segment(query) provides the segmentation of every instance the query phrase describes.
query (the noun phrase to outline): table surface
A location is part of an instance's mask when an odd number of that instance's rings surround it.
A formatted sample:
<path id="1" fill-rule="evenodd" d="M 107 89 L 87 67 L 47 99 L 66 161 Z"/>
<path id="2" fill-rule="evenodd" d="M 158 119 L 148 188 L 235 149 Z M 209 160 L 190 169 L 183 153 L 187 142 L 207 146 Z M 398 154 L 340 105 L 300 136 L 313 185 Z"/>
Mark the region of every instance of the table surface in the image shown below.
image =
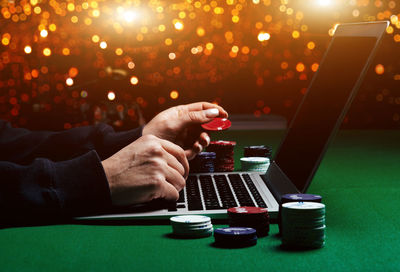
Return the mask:
<path id="1" fill-rule="evenodd" d="M 270 235 L 259 239 L 256 246 L 240 249 L 221 249 L 213 246 L 213 237 L 198 239 L 175 239 L 170 237 L 171 227 L 167 225 L 67 225 L 11 228 L 0 230 L 0 271 L 155 271 L 331 271 L 400 271 L 400 140 L 400 131 L 347 131 L 340 131 L 328 150 L 313 180 L 308 192 L 322 195 L 327 211 L 327 232 L 326 247 L 317 250 L 289 251 L 281 249 L 277 225 L 272 225 Z M 238 144 L 236 150 L 236 162 L 242 154 L 243 145 L 267 144 L 276 148 L 283 134 L 282 131 L 229 131 L 213 135 L 213 139 L 237 140 Z"/>

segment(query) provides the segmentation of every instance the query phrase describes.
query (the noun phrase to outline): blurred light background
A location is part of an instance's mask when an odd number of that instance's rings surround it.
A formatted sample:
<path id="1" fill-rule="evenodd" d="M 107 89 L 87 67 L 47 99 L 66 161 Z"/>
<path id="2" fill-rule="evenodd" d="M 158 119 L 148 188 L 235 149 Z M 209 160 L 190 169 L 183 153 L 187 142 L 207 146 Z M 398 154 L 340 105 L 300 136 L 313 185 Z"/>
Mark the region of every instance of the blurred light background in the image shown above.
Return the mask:
<path id="1" fill-rule="evenodd" d="M 100 122 L 109 123 L 118 130 L 129 129 L 149 119 L 160 111 L 174 105 L 204 100 L 220 104 L 232 114 L 250 114 L 256 118 L 272 114 L 291 119 L 315 72 L 338 23 L 383 20 L 390 20 L 383 43 L 363 84 L 342 126 L 346 128 L 400 128 L 400 4 L 395 1 L 373 0 L 197 0 L 176 1 L 104 0 L 75 1 L 47 0 L 1 1 L 0 28 L 0 118 L 8 120 L 15 126 L 42 129 L 60 130 Z"/>

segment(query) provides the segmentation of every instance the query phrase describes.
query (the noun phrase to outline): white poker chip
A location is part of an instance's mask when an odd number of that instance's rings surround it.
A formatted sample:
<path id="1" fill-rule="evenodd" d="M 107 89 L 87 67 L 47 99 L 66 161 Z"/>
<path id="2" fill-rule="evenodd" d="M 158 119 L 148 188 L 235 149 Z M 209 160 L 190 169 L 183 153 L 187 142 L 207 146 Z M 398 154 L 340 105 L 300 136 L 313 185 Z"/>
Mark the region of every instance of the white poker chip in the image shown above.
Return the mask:
<path id="1" fill-rule="evenodd" d="M 240 159 L 241 163 L 242 171 L 255 172 L 265 172 L 268 170 L 270 163 L 270 162 L 269 158 L 263 157 L 243 157 Z"/>
<path id="2" fill-rule="evenodd" d="M 170 220 L 172 227 L 173 234 L 180 236 L 189 237 L 207 237 L 213 234 L 213 226 L 211 223 L 211 218 L 206 216 L 194 215 L 183 215 L 179 216 L 171 217 Z"/>
<path id="3" fill-rule="evenodd" d="M 325 204 L 314 202 L 290 202 L 282 204 L 282 222 L 281 220 L 282 245 L 292 247 L 296 247 L 319 248 L 325 245 L 326 234 L 325 215 Z"/>
<path id="4" fill-rule="evenodd" d="M 210 229 L 210 230 L 198 232 L 174 232 L 174 235 L 181 237 L 192 238 L 199 238 L 208 237 L 212 235 L 213 233 L 213 229 Z"/>
<path id="5" fill-rule="evenodd" d="M 187 223 L 183 224 L 179 223 L 171 223 L 172 226 L 178 228 L 183 228 L 187 229 L 188 228 L 200 228 L 212 225 L 211 222 L 206 222 L 208 223 L 193 223 L 195 224 Z"/>
<path id="6" fill-rule="evenodd" d="M 183 227 L 179 225 L 174 225 L 172 226 L 174 231 L 178 231 L 182 230 L 193 231 L 203 230 L 212 228 L 214 226 L 211 224 L 205 224 L 207 225 L 192 227 L 193 226 L 187 227 Z"/>
<path id="7" fill-rule="evenodd" d="M 243 163 L 252 163 L 252 164 L 256 163 L 260 163 L 265 164 L 263 163 L 268 163 L 270 162 L 269 158 L 263 157 L 243 157 L 239 160 Z"/>
<path id="8" fill-rule="evenodd" d="M 321 203 L 313 202 L 290 202 L 282 204 L 282 208 L 300 210 L 317 210 L 324 209 L 325 207 L 325 205 Z"/>
<path id="9" fill-rule="evenodd" d="M 206 216 L 194 215 L 183 215 L 181 216 L 175 216 L 170 218 L 171 223 L 174 224 L 187 224 L 206 223 L 211 222 L 211 218 Z"/>

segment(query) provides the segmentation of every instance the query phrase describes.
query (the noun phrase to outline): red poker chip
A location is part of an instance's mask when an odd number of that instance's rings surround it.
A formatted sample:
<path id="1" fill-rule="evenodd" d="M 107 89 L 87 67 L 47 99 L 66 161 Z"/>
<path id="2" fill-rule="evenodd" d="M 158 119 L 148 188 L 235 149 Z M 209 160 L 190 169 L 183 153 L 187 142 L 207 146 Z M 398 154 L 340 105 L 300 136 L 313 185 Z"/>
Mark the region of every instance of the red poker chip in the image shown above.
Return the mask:
<path id="1" fill-rule="evenodd" d="M 235 146 L 236 144 L 236 142 L 234 141 L 227 141 L 220 140 L 216 141 L 212 141 L 211 140 L 210 145 L 225 146 Z"/>
<path id="2" fill-rule="evenodd" d="M 249 207 L 245 206 L 243 207 L 233 207 L 228 209 L 228 213 L 237 214 L 261 214 L 268 213 L 268 209 L 267 208 L 255 207 Z"/>
<path id="3" fill-rule="evenodd" d="M 219 131 L 229 129 L 227 128 L 231 127 L 231 121 L 226 118 L 214 118 L 213 120 L 207 123 L 200 125 L 206 130 L 215 131 Z"/>

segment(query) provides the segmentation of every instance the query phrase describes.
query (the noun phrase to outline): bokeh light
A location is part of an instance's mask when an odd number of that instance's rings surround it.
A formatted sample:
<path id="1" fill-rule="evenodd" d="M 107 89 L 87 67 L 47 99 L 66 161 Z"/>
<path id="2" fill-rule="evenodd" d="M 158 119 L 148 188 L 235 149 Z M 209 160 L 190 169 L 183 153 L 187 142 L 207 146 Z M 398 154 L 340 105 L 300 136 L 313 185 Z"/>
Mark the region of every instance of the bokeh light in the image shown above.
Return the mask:
<path id="1" fill-rule="evenodd" d="M 51 55 L 51 53 L 52 53 L 50 48 L 47 48 L 43 49 L 43 55 L 47 57 Z"/>
<path id="2" fill-rule="evenodd" d="M 170 97 L 175 100 L 176 99 L 179 97 L 179 92 L 176 90 L 174 90 L 170 92 Z"/>
<path id="3" fill-rule="evenodd" d="M 44 38 L 48 36 L 48 31 L 44 29 L 40 31 L 40 36 Z"/>
<path id="4" fill-rule="evenodd" d="M 383 65 L 381 64 L 379 64 L 375 66 L 375 70 L 376 74 L 381 75 L 383 74 L 385 70 Z"/>
<path id="5" fill-rule="evenodd" d="M 130 79 L 130 83 L 133 85 L 137 85 L 139 81 L 137 77 L 136 76 L 132 76 Z"/>
<path id="6" fill-rule="evenodd" d="M 66 85 L 68 86 L 72 86 L 74 84 L 74 80 L 71 78 L 67 78 L 66 81 Z"/>
<path id="7" fill-rule="evenodd" d="M 60 129 L 104 121 L 125 130 L 138 123 L 140 112 L 148 119 L 156 113 L 170 106 L 197 100 L 208 100 L 222 105 L 232 112 L 245 113 L 260 116 L 264 114 L 280 114 L 290 120 L 312 77 L 317 70 L 322 57 L 339 23 L 345 22 L 390 20 L 384 40 L 385 51 L 377 54 L 368 77 L 369 82 L 357 100 L 364 104 L 364 112 L 382 108 L 391 112 L 385 116 L 379 116 L 386 122 L 377 121 L 376 117 L 361 113 L 361 105 L 357 117 L 361 122 L 370 123 L 400 124 L 398 120 L 400 95 L 397 87 L 400 80 L 400 69 L 397 62 L 400 43 L 400 5 L 395 1 L 342 1 L 326 0 L 304 1 L 282 0 L 228 0 L 224 1 L 206 0 L 157 1 L 149 0 L 94 0 L 86 1 L 70 0 L 31 0 L 27 1 L 3 1 L 0 11 L 1 22 L 0 37 L 0 117 L 9 120 L 15 125 L 44 123 L 38 120 L 47 113 L 58 113 L 50 116 L 64 116 L 59 120 L 52 121 Z M 357 118 L 346 118 L 351 121 Z"/>
<path id="8" fill-rule="evenodd" d="M 109 91 L 107 95 L 108 100 L 112 101 L 115 100 L 116 96 L 115 92 L 111 91 Z"/>
<path id="9" fill-rule="evenodd" d="M 28 54 L 32 53 L 32 49 L 31 46 L 28 45 L 24 47 L 24 51 L 27 55 Z"/>

